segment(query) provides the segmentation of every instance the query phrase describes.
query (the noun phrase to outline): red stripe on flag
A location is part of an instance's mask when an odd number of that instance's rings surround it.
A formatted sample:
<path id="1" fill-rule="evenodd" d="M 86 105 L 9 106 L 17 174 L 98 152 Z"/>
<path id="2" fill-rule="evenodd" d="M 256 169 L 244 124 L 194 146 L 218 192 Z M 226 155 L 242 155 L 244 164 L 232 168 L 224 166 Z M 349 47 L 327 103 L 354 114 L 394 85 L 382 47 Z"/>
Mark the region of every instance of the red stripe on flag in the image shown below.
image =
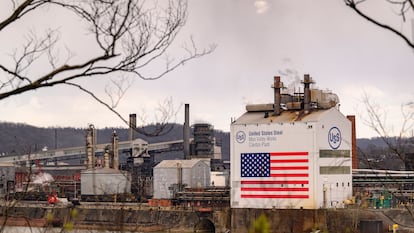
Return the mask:
<path id="1" fill-rule="evenodd" d="M 296 173 L 292 174 L 270 174 L 271 177 L 306 177 L 310 176 L 307 174 Z"/>
<path id="2" fill-rule="evenodd" d="M 309 191 L 309 188 L 275 188 L 257 187 L 251 187 L 243 188 L 242 186 L 241 191 L 287 191 L 291 192 L 300 191 Z"/>
<path id="3" fill-rule="evenodd" d="M 242 183 L 240 184 L 308 184 L 310 183 L 306 180 L 265 180 L 267 181 L 259 180 L 244 180 L 240 182 Z"/>
<path id="4" fill-rule="evenodd" d="M 288 166 L 284 167 L 272 167 L 269 169 L 274 170 L 308 170 L 308 166 Z"/>
<path id="5" fill-rule="evenodd" d="M 300 151 L 298 152 L 271 152 L 266 154 L 271 156 L 267 162 L 270 162 L 269 166 L 270 172 L 269 176 L 257 177 L 242 177 L 240 191 L 241 193 L 240 198 L 275 199 L 309 199 L 309 158 L 309 152 L 304 152 Z"/>
<path id="6" fill-rule="evenodd" d="M 257 194 L 252 195 L 244 194 L 246 195 L 241 195 L 241 198 L 290 198 L 305 199 L 309 198 L 309 195 L 255 195 Z"/>
<path id="7" fill-rule="evenodd" d="M 272 158 L 271 163 L 306 163 L 310 160 L 306 159 L 273 159 Z"/>
<path id="8" fill-rule="evenodd" d="M 306 155 L 307 157 L 308 153 L 309 152 L 271 152 L 270 155 L 273 156 L 291 156 Z"/>

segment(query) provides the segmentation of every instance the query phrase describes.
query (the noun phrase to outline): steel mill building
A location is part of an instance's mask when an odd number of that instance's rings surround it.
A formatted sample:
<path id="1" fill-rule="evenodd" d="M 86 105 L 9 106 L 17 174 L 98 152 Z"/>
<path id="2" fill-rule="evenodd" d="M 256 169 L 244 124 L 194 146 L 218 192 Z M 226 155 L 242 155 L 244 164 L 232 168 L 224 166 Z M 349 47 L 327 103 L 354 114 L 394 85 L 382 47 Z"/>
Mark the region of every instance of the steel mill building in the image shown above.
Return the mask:
<path id="1" fill-rule="evenodd" d="M 343 206 L 344 202 L 352 198 L 352 151 L 354 138 L 352 117 L 348 118 L 341 113 L 338 108 L 339 100 L 335 93 L 309 88 L 313 81 L 309 75 L 305 75 L 303 82 L 303 92 L 291 94 L 281 93 L 284 87 L 279 77 L 275 77 L 273 86 L 274 92 L 274 103 L 246 105 L 247 112 L 231 123 L 231 208 L 262 208 L 266 209 L 275 208 L 301 208 L 310 209 L 339 207 Z"/>

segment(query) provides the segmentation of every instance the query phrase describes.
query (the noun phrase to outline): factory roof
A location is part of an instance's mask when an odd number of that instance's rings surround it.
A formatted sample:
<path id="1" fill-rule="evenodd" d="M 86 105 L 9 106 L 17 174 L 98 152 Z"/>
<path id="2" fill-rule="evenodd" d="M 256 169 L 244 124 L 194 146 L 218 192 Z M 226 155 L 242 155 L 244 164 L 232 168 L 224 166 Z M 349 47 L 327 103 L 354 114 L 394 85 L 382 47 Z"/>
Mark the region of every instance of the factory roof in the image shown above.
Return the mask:
<path id="1" fill-rule="evenodd" d="M 87 169 L 80 172 L 83 174 L 115 174 L 124 174 L 124 172 L 120 170 L 116 169 L 108 168 L 96 168 L 92 169 Z"/>
<path id="2" fill-rule="evenodd" d="M 177 168 L 178 164 L 182 165 L 181 166 L 181 168 L 191 168 L 201 161 L 203 162 L 207 160 L 208 159 L 193 159 L 189 160 L 164 160 L 159 163 L 155 168 Z M 208 163 L 209 165 L 209 160 Z M 207 162 L 206 163 L 207 165 Z"/>
<path id="3" fill-rule="evenodd" d="M 233 124 L 264 124 L 279 123 L 302 122 L 317 122 L 334 111 L 339 112 L 336 108 L 331 108 L 329 109 L 313 109 L 307 113 L 302 110 L 288 110 L 282 111 L 280 115 L 276 116 L 273 115 L 273 111 L 249 111 L 245 113 L 236 120 Z"/>

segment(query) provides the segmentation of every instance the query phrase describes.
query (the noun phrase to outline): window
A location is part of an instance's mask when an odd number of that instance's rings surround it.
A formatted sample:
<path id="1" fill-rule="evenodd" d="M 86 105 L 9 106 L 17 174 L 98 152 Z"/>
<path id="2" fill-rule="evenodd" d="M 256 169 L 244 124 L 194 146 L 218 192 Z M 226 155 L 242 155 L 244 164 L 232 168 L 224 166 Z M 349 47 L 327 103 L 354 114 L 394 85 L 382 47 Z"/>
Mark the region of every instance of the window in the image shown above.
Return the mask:
<path id="1" fill-rule="evenodd" d="M 351 169 L 350 166 L 321 166 L 320 169 L 320 174 L 326 175 L 333 174 L 349 174 L 351 173 Z"/>
<path id="2" fill-rule="evenodd" d="M 350 158 L 350 150 L 320 150 L 319 153 L 320 158 Z"/>

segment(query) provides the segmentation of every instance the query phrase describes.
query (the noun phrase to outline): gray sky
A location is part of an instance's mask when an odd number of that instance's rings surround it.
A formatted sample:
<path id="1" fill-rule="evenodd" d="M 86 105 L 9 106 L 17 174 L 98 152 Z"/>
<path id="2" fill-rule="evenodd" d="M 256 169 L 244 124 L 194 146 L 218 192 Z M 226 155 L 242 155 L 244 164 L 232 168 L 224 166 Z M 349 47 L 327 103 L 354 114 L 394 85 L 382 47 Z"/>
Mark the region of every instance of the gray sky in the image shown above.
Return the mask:
<path id="1" fill-rule="evenodd" d="M 331 90 L 339 96 L 343 115 L 357 115 L 357 137 L 370 137 L 376 134 L 364 126 L 359 116 L 364 114 L 364 107 L 360 101 L 364 91 L 388 111 L 388 123 L 395 126 L 394 130 L 398 133 L 400 120 L 400 104 L 413 100 L 414 52 L 400 39 L 390 33 L 376 27 L 362 19 L 345 6 L 342 0 L 305 0 L 301 1 L 281 0 L 189 0 L 189 16 L 187 24 L 176 41 L 178 46 L 193 37 L 199 48 L 207 47 L 211 42 L 218 45 L 213 54 L 190 62 L 162 79 L 155 81 L 135 80 L 133 84 L 117 109 L 127 118 L 129 113 L 141 114 L 145 110 L 149 122 L 153 120 L 153 111 L 157 104 L 167 98 L 172 97 L 176 107 L 185 103 L 190 103 L 190 123 L 209 122 L 217 129 L 229 131 L 231 118 L 244 114 L 246 103 L 270 103 L 273 99 L 272 83 L 274 75 L 279 75 L 279 71 L 289 68 L 297 70 L 301 78 L 306 74 L 310 74 L 316 82 L 314 87 Z M 37 126 L 64 126 L 85 127 L 91 122 L 98 127 L 125 126 L 116 116 L 81 92 L 69 87 L 60 87 L 29 92 L 0 102 L 0 121 L 21 122 Z M 0 36 L 1 40 L 8 40 L 0 46 L 0 61 L 7 61 L 5 55 L 19 38 L 5 36 L 4 31 Z M 373 15 L 389 20 L 393 19 L 394 9 L 376 4 L 376 8 L 372 9 Z M 106 83 L 86 79 L 85 83 L 95 91 L 102 92 Z M 408 34 L 412 33 L 397 19 L 390 22 Z M 62 36 L 70 36 L 72 31 L 78 30 L 77 25 L 73 23 Z M 69 38 L 67 42 L 83 46 L 82 38 Z M 184 123 L 182 107 L 176 118 L 176 123 Z M 51 22 L 47 19 L 35 18 L 35 22 L 43 25 Z M 26 29 L 25 25 L 19 25 L 16 31 L 10 30 L 10 35 Z M 282 75 L 281 80 L 287 85 L 292 81 Z M 84 51 L 89 52 L 85 46 Z"/>

